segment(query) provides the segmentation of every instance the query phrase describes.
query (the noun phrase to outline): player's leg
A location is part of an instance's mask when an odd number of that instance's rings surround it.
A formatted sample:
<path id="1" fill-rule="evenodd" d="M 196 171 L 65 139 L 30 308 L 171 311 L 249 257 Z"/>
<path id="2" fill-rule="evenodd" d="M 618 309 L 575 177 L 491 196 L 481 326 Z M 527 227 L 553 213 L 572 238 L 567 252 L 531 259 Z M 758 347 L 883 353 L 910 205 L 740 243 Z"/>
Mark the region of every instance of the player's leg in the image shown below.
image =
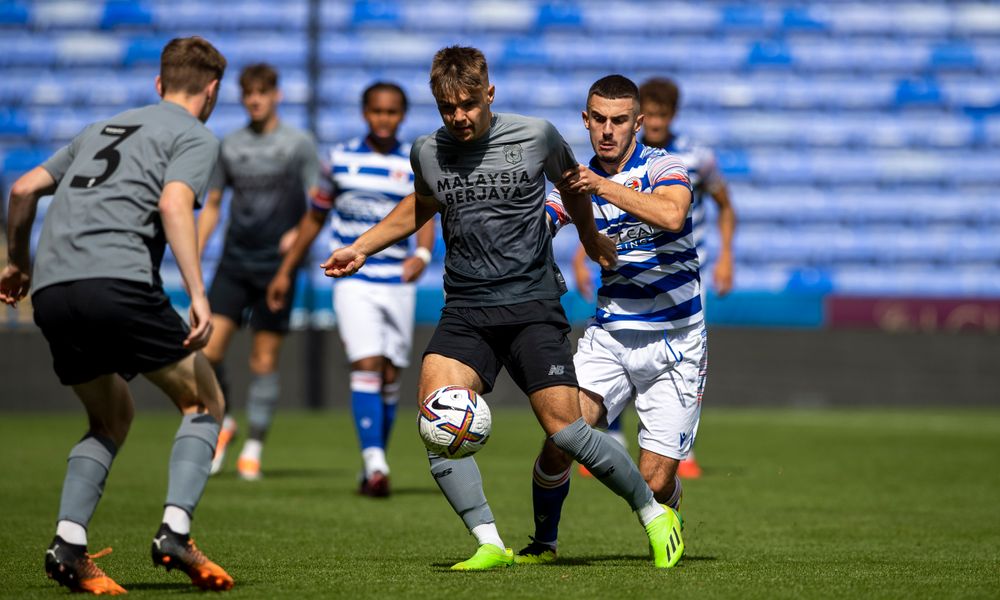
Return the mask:
<path id="1" fill-rule="evenodd" d="M 165 566 L 168 570 L 176 568 L 186 573 L 195 585 L 203 589 L 226 590 L 233 586 L 233 580 L 224 570 L 205 556 L 194 544 L 190 537 L 191 520 L 206 485 L 224 411 L 224 399 L 209 361 L 200 353 L 193 353 L 175 363 L 143 374 L 147 379 L 166 393 L 182 413 L 182 420 L 176 434 L 170 458 L 168 484 L 162 523 L 154 539 L 151 551 L 154 563 Z"/>
<path id="2" fill-rule="evenodd" d="M 533 514 L 535 530 L 530 543 L 516 554 L 515 561 L 520 564 L 540 564 L 552 562 L 556 559 L 558 540 L 558 528 L 561 518 L 561 510 L 569 492 L 571 479 L 570 475 L 573 459 L 559 448 L 550 437 L 547 437 L 532 470 L 532 492 Z M 605 421 L 606 410 L 601 397 L 582 389 L 578 392 L 582 415 L 589 426 L 594 426 Z"/>
<path id="3" fill-rule="evenodd" d="M 351 365 L 350 382 L 352 412 L 362 457 L 363 469 L 360 480 L 360 493 L 371 496 L 384 496 L 388 494 L 388 466 L 385 458 L 383 402 L 382 398 L 386 325 L 380 306 L 380 285 L 358 280 L 337 281 L 334 291 L 334 307 L 337 317 L 338 331 Z"/>
<path id="4" fill-rule="evenodd" d="M 237 462 L 237 470 L 240 477 L 246 480 L 255 480 L 260 478 L 262 451 L 264 442 L 272 424 L 275 411 L 280 398 L 280 378 L 278 370 L 279 353 L 284 337 L 283 333 L 265 330 L 257 330 L 253 332 L 251 352 L 249 359 L 251 381 L 248 388 L 247 409 L 248 433 Z"/>
<path id="5" fill-rule="evenodd" d="M 212 318 L 213 332 L 203 352 L 211 364 L 221 389 L 224 398 L 231 399 L 224 359 L 234 333 L 241 327 L 243 311 L 247 304 L 247 293 L 245 288 L 228 269 L 220 268 L 216 272 L 209 291 L 209 302 L 213 312 Z M 226 413 L 220 432 L 212 465 L 212 474 L 218 473 L 223 467 L 227 450 L 238 432 L 237 420 L 230 414 L 231 402 L 226 402 Z"/>
<path id="6" fill-rule="evenodd" d="M 85 435 L 70 451 L 65 480 L 62 489 L 56 535 L 46 553 L 45 568 L 49 577 L 76 591 L 114 595 L 126 592 L 94 564 L 87 552 L 87 528 L 103 492 L 106 480 L 116 454 L 124 442 L 134 415 L 134 405 L 126 382 L 119 375 L 105 375 L 86 383 L 74 385 L 73 389 L 87 411 L 89 427 Z"/>
<path id="7" fill-rule="evenodd" d="M 386 448 L 388 444 L 395 421 L 400 397 L 402 371 L 402 367 L 398 366 L 386 357 L 383 369 L 382 401 L 383 407 L 383 433 L 382 437 Z"/>
<path id="8" fill-rule="evenodd" d="M 441 491 L 480 545 L 473 557 L 452 566 L 452 570 L 482 570 L 510 566 L 513 562 L 513 551 L 505 547 L 497 529 L 494 516 L 487 502 L 484 491 L 482 477 L 474 458 L 447 459 L 429 452 L 430 471 Z M 425 354 L 422 365 L 418 397 L 422 400 L 439 388 L 454 385 L 470 388 L 479 392 L 485 392 L 492 388 L 492 378 L 486 385 L 476 370 L 456 359 L 437 354 Z M 433 338 L 428 350 L 435 346 Z M 492 374 L 495 378 L 499 366 Z M 441 331 L 441 324 L 434 337 Z"/>

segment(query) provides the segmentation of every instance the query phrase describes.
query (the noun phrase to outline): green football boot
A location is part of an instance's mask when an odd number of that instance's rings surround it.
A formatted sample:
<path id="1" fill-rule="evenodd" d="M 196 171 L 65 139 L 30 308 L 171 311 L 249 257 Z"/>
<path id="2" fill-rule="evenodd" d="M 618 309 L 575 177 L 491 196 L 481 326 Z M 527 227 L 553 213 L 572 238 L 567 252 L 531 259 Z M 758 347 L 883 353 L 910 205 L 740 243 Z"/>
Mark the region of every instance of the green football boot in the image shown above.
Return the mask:
<path id="1" fill-rule="evenodd" d="M 469 571 L 476 571 L 510 567 L 514 564 L 514 555 L 512 549 L 509 548 L 503 549 L 492 544 L 481 544 L 474 555 L 468 559 L 452 566 L 450 570 Z"/>
<path id="2" fill-rule="evenodd" d="M 541 543 L 531 537 L 531 543 L 517 553 L 514 557 L 515 564 L 546 564 L 554 562 L 557 558 L 557 554 L 555 548 L 548 544 Z"/>
<path id="3" fill-rule="evenodd" d="M 682 527 L 682 522 L 678 513 L 670 507 L 664 506 L 666 512 L 652 521 L 645 527 L 649 540 L 650 553 L 656 568 L 670 568 L 676 565 L 684 552 L 684 543 L 681 535 Z"/>

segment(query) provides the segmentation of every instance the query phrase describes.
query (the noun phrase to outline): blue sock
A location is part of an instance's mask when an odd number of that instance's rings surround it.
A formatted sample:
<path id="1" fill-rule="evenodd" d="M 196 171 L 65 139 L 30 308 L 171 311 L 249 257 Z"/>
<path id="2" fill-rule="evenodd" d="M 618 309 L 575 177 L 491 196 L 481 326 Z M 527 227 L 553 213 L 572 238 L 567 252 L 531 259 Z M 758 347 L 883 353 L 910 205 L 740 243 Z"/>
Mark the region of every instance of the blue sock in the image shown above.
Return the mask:
<path id="1" fill-rule="evenodd" d="M 383 432 L 384 424 L 381 391 L 382 385 L 381 374 L 371 371 L 352 371 L 350 378 L 351 382 L 352 410 L 361 449 L 373 447 L 384 448 L 384 441 Z"/>
<path id="2" fill-rule="evenodd" d="M 558 538 L 558 526 L 561 515 L 562 506 L 569 492 L 570 482 L 570 469 L 556 475 L 549 475 L 543 472 L 536 461 L 533 472 L 532 490 L 535 530 L 534 541 L 555 546 Z"/>
<path id="3" fill-rule="evenodd" d="M 395 421 L 400 394 L 400 390 L 401 386 L 399 382 L 389 384 L 384 384 L 382 390 L 383 425 L 382 432 L 383 447 L 387 447 L 391 432 Z"/>

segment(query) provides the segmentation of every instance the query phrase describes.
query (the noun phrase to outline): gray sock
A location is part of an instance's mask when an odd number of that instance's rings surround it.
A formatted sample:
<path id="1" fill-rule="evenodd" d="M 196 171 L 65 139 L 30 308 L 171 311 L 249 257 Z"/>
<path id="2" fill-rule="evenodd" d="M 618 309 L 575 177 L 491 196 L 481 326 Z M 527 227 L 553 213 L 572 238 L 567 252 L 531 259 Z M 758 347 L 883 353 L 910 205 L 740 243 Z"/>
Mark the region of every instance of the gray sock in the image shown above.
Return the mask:
<path id="1" fill-rule="evenodd" d="M 471 457 L 454 460 L 443 458 L 435 454 L 428 453 L 431 474 L 456 513 L 460 516 L 470 531 L 476 526 L 494 522 L 495 520 L 484 494 L 481 475 L 475 460 Z"/>
<path id="2" fill-rule="evenodd" d="M 69 520 L 86 528 L 102 495 L 106 479 L 117 451 L 115 444 L 108 438 L 100 437 L 88 432 L 71 450 L 69 455 L 66 476 L 63 485 L 58 520 Z"/>
<path id="3" fill-rule="evenodd" d="M 280 384 L 278 372 L 261 375 L 254 375 L 248 389 L 247 414 L 249 425 L 249 438 L 263 441 L 270 427 L 275 409 L 280 397 Z"/>
<path id="4" fill-rule="evenodd" d="M 605 485 L 628 502 L 633 511 L 649 504 L 653 499 L 653 494 L 633 461 L 622 446 L 613 440 L 609 435 L 591 428 L 582 417 L 552 436 L 553 442 L 561 449 L 573 457 L 584 466 Z"/>
<path id="5" fill-rule="evenodd" d="M 165 504 L 179 507 L 192 516 L 204 490 L 209 475 L 212 459 L 221 426 L 209 414 L 189 414 L 184 416 L 176 434 L 170 459 L 168 489 Z"/>

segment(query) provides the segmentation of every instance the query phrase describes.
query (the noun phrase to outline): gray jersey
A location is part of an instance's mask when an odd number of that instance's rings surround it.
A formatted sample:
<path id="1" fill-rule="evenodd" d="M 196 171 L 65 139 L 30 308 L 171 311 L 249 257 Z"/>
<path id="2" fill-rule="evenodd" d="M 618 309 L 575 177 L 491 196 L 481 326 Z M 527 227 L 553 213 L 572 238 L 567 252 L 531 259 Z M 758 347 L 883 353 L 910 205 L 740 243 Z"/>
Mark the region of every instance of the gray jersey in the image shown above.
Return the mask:
<path id="1" fill-rule="evenodd" d="M 278 122 L 277 129 L 262 135 L 247 127 L 231 133 L 223 139 L 218 168 L 213 175 L 211 189 L 220 189 L 229 185 L 233 190 L 229 220 L 220 268 L 272 273 L 280 266 L 279 242 L 282 235 L 297 225 L 307 208 L 307 191 L 316 185 L 320 169 L 315 142 L 309 134 Z"/>
<path id="2" fill-rule="evenodd" d="M 203 124 L 178 104 L 164 101 L 156 105 L 130 110 L 90 126 L 41 166 L 59 183 L 43 225 L 34 268 L 34 291 L 56 283 L 105 277 L 160 285 L 159 268 L 165 246 L 165 238 L 159 214 L 159 201 L 164 186 L 171 181 L 184 182 L 200 198 L 205 190 L 218 155 L 219 142 Z"/>
<path id="3" fill-rule="evenodd" d="M 553 258 L 544 209 L 545 178 L 557 183 L 564 172 L 577 164 L 571 150 L 554 126 L 544 120 L 512 114 L 495 113 L 488 133 L 478 140 L 465 143 L 457 141 L 445 128 L 417 140 L 411 152 L 417 194 L 436 197 L 441 206 L 443 236 L 446 247 L 444 283 L 447 304 L 451 306 L 497 306 L 533 300 L 557 298 L 567 290 Z"/>

